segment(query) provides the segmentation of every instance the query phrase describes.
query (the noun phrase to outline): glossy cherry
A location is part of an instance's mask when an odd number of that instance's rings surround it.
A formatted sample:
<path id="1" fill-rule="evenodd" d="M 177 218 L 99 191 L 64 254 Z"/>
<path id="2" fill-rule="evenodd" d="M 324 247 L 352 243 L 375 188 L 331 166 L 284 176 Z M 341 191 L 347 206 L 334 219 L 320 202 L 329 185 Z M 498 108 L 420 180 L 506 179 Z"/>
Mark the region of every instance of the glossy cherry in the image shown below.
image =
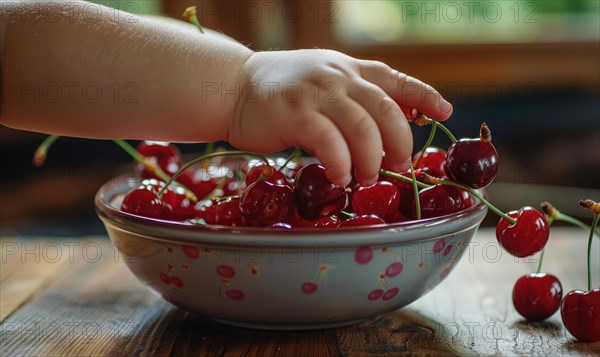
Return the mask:
<path id="1" fill-rule="evenodd" d="M 427 147 L 423 155 L 420 151 L 413 157 L 413 165 L 416 165 L 418 161 L 418 166 L 414 166 L 415 169 L 420 169 L 433 177 L 442 178 L 446 176 L 445 170 L 447 153 L 443 149 L 436 147 Z"/>
<path id="2" fill-rule="evenodd" d="M 438 184 L 434 186 L 426 188 L 420 191 L 419 195 L 421 214 L 421 218 L 431 218 L 445 215 L 460 211 L 466 208 L 472 201 L 469 200 L 469 195 L 463 190 L 457 187 Z M 416 218 L 416 206 L 414 202 L 411 204 L 412 212 L 412 218 Z"/>
<path id="3" fill-rule="evenodd" d="M 240 199 L 240 209 L 246 224 L 253 226 L 269 226 L 276 223 L 288 221 L 292 216 L 294 212 L 294 194 L 292 189 L 287 185 L 276 184 L 266 181 L 258 181 L 253 183 L 244 190 Z"/>
<path id="4" fill-rule="evenodd" d="M 332 183 L 328 180 L 325 174 L 325 168 L 319 164 L 310 164 L 300 169 L 295 177 L 294 190 L 296 205 L 300 216 L 305 219 L 310 220 L 315 220 L 322 217 L 338 213 L 347 206 L 348 200 L 345 188 Z"/>
<path id="5" fill-rule="evenodd" d="M 561 318 L 566 328 L 574 337 L 583 342 L 595 342 L 600 341 L 600 287 L 587 292 L 580 290 L 573 290 L 566 294 L 562 302 L 561 309 Z"/>
<path id="6" fill-rule="evenodd" d="M 159 166 L 167 175 L 171 176 L 181 167 L 182 163 L 181 155 L 176 146 L 167 142 L 147 141 L 143 141 L 137 146 L 137 151 L 144 156 L 149 158 L 153 158 Z M 140 173 L 141 176 L 145 178 L 157 178 L 153 173 L 149 171 L 142 165 L 138 163 L 135 170 Z"/>
<path id="7" fill-rule="evenodd" d="M 533 255 L 541 251 L 548 241 L 550 231 L 548 223 L 543 214 L 534 208 L 526 206 L 517 211 L 512 211 L 506 214 L 512 218 L 516 218 L 516 223 L 512 224 L 502 217 L 496 227 L 496 237 L 501 246 L 508 252 L 514 256 L 519 257 L 525 257 Z"/>
<path id="8" fill-rule="evenodd" d="M 121 205 L 121 209 L 125 212 L 145 217 L 163 219 L 169 219 L 171 214 L 171 208 L 158 198 L 157 193 L 149 186 L 141 186 L 131 191 L 125 196 Z"/>
<path id="9" fill-rule="evenodd" d="M 333 229 L 338 227 L 341 222 L 337 216 L 338 215 L 334 215 L 322 217 L 316 220 L 307 220 L 301 217 L 296 210 L 293 215 L 289 223 L 293 228 L 308 228 L 329 229 Z"/>
<path id="10" fill-rule="evenodd" d="M 515 309 L 525 318 L 530 321 L 541 321 L 551 316 L 559 309 L 562 298 L 562 285 L 556 277 L 550 274 L 542 273 L 534 273 L 520 277 L 514 285 L 512 298 Z"/>
<path id="11" fill-rule="evenodd" d="M 499 161 L 497 152 L 491 141 L 491 136 L 485 123 L 482 124 L 480 138 L 474 139 L 462 139 L 451 144 L 447 153 L 446 172 L 451 179 L 455 181 L 476 189 L 485 187 L 493 181 L 498 171 Z"/>
<path id="12" fill-rule="evenodd" d="M 162 201 L 170 206 L 171 210 L 170 219 L 177 221 L 183 221 L 194 218 L 196 215 L 195 202 L 186 197 L 183 189 L 179 187 L 174 187 L 166 190 L 162 197 Z"/>
<path id="13" fill-rule="evenodd" d="M 391 183 L 386 181 L 380 181 L 368 187 L 359 187 L 352 193 L 352 209 L 355 214 L 359 216 L 374 214 L 388 222 L 393 222 L 396 218 L 399 211 L 400 197 L 398 188 Z"/>
<path id="14" fill-rule="evenodd" d="M 195 208 L 195 213 L 194 218 L 198 220 L 202 220 L 204 224 L 216 224 L 216 210 L 217 202 L 215 198 L 210 200 L 204 200 L 196 203 Z"/>
<path id="15" fill-rule="evenodd" d="M 399 194 L 400 198 L 399 209 L 403 217 L 411 217 L 413 212 L 414 196 L 414 192 L 412 183 L 407 182 L 394 178 L 387 176 L 380 175 L 381 180 L 393 183 L 398 189 Z M 415 171 L 415 178 L 419 181 L 423 181 L 423 172 L 419 169 Z M 412 180 L 412 176 L 410 172 L 403 172 L 399 174 Z M 394 221 L 400 221 L 402 220 L 400 216 L 396 216 L 398 217 Z"/>
<path id="16" fill-rule="evenodd" d="M 204 199 L 214 191 L 217 187 L 219 183 L 219 179 L 211 177 L 205 170 L 198 170 L 194 171 L 190 169 L 182 173 L 177 179 L 177 181 L 192 191 L 196 196 L 200 200 Z"/>
<path id="17" fill-rule="evenodd" d="M 340 228 L 347 227 L 356 227 L 367 226 L 372 225 L 385 224 L 385 221 L 379 217 L 375 215 L 365 215 L 361 216 L 357 216 L 346 220 L 341 222 L 339 226 Z"/>
<path id="18" fill-rule="evenodd" d="M 215 223 L 219 225 L 232 226 L 246 226 L 240 209 L 240 199 L 237 197 L 232 197 L 217 203 L 215 210 Z"/>

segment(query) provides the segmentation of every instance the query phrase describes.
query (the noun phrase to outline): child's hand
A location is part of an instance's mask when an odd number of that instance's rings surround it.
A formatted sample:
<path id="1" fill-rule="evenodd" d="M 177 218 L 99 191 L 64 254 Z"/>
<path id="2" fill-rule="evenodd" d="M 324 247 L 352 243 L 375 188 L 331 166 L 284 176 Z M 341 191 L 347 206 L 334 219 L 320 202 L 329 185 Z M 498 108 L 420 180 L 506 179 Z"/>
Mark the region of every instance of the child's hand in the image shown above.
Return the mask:
<path id="1" fill-rule="evenodd" d="M 334 182 L 344 186 L 350 182 L 352 165 L 356 180 L 362 185 L 369 185 L 376 182 L 382 159 L 382 149 L 386 154 L 386 161 L 395 169 L 399 169 L 410 159 L 413 147 L 411 131 L 404 112 L 415 109 L 430 117 L 440 120 L 446 120 L 452 113 L 452 106 L 432 87 L 376 61 L 358 60 L 338 52 L 325 50 L 302 50 L 279 52 L 261 52 L 253 54 L 243 67 L 243 73 L 247 81 L 242 84 L 243 92 L 229 127 L 227 140 L 233 145 L 241 149 L 265 152 L 276 152 L 291 146 L 300 146 L 318 158 L 327 167 L 327 175 Z"/>

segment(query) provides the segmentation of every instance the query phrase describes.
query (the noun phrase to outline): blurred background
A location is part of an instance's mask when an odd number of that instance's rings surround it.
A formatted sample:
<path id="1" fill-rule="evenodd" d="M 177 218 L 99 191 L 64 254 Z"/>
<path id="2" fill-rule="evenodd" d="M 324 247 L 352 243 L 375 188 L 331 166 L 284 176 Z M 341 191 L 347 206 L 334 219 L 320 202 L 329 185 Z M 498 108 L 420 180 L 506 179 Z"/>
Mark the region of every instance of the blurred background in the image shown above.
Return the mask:
<path id="1" fill-rule="evenodd" d="M 576 203 L 581 198 L 600 199 L 600 0 L 422 1 L 296 1 L 288 0 L 186 1 L 182 0 L 96 1 L 120 10 L 142 15 L 162 15 L 180 19 L 185 7 L 197 5 L 200 23 L 236 38 L 254 50 L 277 50 L 307 48 L 330 48 L 361 58 L 379 60 L 432 85 L 454 104 L 454 115 L 446 124 L 457 137 L 477 137 L 480 123 L 484 121 L 490 126 L 501 161 L 500 174 L 488 191 L 491 200 L 503 210 L 517 209 L 525 204 L 535 206 L 547 199 L 563 212 L 591 220 Z M 0 157 L 2 169 L 0 192 L 0 235 L 51 235 L 103 234 L 103 229 L 94 212 L 93 197 L 100 185 L 119 173 L 131 170 L 132 165 L 128 156 L 110 142 L 63 138 L 56 142 L 44 167 L 36 168 L 31 164 L 32 154 L 45 136 L 0 127 Z M 416 149 L 423 144 L 428 134 L 428 129 L 413 127 Z M 179 145 L 183 152 L 191 155 L 203 151 L 203 145 Z M 434 145 L 446 148 L 450 142 L 439 135 Z M 496 217 L 490 217 L 484 224 L 494 224 Z"/>

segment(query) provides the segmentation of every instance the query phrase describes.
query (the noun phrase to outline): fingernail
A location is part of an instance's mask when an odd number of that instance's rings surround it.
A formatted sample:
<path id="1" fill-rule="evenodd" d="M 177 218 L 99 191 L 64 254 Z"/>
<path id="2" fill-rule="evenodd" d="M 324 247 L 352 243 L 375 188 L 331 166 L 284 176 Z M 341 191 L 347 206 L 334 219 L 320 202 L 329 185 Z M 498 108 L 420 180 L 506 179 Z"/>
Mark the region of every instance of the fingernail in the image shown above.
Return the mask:
<path id="1" fill-rule="evenodd" d="M 365 187 L 370 186 L 374 184 L 378 181 L 378 175 L 374 176 L 369 179 L 364 181 L 361 186 Z"/>
<path id="2" fill-rule="evenodd" d="M 350 175 L 346 175 L 338 180 L 337 181 L 338 185 L 345 187 L 349 185 L 352 180 L 352 178 Z"/>
<path id="3" fill-rule="evenodd" d="M 441 112 L 446 113 L 451 112 L 453 108 L 451 104 L 448 102 L 444 100 L 440 103 L 439 107 L 441 111 Z"/>

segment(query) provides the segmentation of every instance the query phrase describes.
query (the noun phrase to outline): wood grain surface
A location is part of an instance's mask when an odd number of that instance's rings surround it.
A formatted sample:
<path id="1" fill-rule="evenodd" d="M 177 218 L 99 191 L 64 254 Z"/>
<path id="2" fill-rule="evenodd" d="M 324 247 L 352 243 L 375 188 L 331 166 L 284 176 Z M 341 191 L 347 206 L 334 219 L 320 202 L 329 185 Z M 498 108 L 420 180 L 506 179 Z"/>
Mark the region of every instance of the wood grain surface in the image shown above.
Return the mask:
<path id="1" fill-rule="evenodd" d="M 2 238 L 0 253 L 0 356 L 103 356 L 139 355 L 300 356 L 451 355 L 600 355 L 600 343 L 588 344 L 575 341 L 564 328 L 558 313 L 542 323 L 528 323 L 517 314 L 512 305 L 511 296 L 513 284 L 522 275 L 534 271 L 539 258 L 516 259 L 500 250 L 490 229 L 482 229 L 474 238 L 454 272 L 439 286 L 418 301 L 400 310 L 356 325 L 332 329 L 295 332 L 261 331 L 227 326 L 172 306 L 150 292 L 132 276 L 107 237 L 92 237 L 76 239 L 24 238 Z M 553 229 L 544 264 L 545 270 L 559 277 L 565 291 L 586 287 L 585 253 L 587 236 L 582 230 L 570 229 Z M 595 286 L 600 286 L 600 267 L 595 257 Z M 595 241 L 594 254 L 600 256 L 600 243 Z"/>

